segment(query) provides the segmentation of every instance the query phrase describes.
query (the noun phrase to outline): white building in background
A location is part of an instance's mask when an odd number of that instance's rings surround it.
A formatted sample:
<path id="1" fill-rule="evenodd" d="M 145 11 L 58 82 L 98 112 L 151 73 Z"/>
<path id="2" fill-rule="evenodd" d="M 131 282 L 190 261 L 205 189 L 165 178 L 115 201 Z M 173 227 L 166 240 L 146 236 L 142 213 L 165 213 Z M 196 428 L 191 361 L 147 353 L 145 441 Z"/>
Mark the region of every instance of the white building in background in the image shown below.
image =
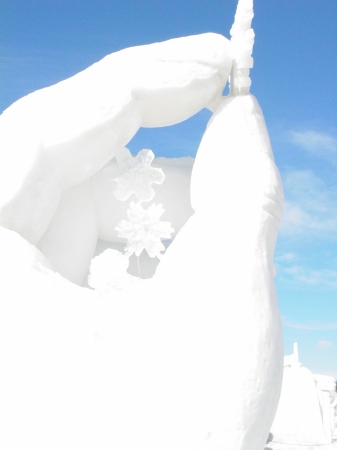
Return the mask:
<path id="1" fill-rule="evenodd" d="M 272 427 L 268 447 L 274 450 L 317 449 L 323 449 L 328 450 L 337 449 L 337 404 L 336 381 L 333 377 L 314 374 L 300 364 L 298 356 L 298 346 L 295 342 L 293 354 L 284 357 L 284 375 L 280 400 L 275 418 Z"/>

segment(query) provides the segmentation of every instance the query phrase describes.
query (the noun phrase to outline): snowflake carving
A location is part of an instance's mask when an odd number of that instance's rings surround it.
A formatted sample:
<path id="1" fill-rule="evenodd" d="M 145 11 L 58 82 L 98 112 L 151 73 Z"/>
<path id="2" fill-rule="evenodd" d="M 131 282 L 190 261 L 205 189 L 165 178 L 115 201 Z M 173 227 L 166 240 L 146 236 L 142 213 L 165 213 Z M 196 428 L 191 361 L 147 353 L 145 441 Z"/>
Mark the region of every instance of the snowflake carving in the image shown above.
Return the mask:
<path id="1" fill-rule="evenodd" d="M 155 156 L 151 150 L 145 149 L 141 150 L 134 158 L 126 147 L 118 152 L 116 156 L 118 163 L 118 172 L 115 180 L 118 184 L 114 190 L 114 194 L 117 199 L 123 201 L 127 200 L 133 193 L 136 195 L 139 202 L 146 202 L 152 200 L 155 194 L 154 190 L 151 186 L 152 183 L 161 184 L 164 180 L 165 176 L 162 169 L 150 167 Z"/>
<path id="2" fill-rule="evenodd" d="M 157 257 L 159 258 L 163 255 L 159 252 L 166 250 L 160 239 L 169 239 L 174 230 L 171 226 L 171 222 L 164 222 L 160 220 L 160 216 L 163 214 L 164 210 L 161 204 L 153 204 L 146 209 L 144 209 L 140 203 L 131 202 L 127 211 L 127 214 L 129 221 L 121 220 L 115 229 L 118 231 L 118 236 L 127 239 L 126 250 L 126 255 L 131 256 L 134 252 L 138 257 L 144 249 L 145 249 L 151 258 Z"/>

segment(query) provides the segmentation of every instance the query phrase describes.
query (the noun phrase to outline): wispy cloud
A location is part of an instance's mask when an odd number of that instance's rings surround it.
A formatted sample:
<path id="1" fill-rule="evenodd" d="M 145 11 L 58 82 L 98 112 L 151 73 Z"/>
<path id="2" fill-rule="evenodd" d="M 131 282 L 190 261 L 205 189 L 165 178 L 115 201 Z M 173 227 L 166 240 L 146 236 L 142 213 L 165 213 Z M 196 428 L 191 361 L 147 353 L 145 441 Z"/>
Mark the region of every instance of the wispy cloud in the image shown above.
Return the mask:
<path id="1" fill-rule="evenodd" d="M 302 131 L 291 131 L 289 134 L 291 142 L 305 150 L 318 156 L 337 156 L 337 138 L 329 133 L 313 130 L 306 130 Z"/>
<path id="2" fill-rule="evenodd" d="M 299 329 L 303 330 L 320 331 L 326 331 L 337 330 L 337 322 L 328 323 L 310 322 L 304 323 L 294 322 L 290 320 L 285 317 L 282 317 L 282 321 L 283 325 L 289 328 Z"/>
<path id="3" fill-rule="evenodd" d="M 278 269 L 277 271 L 279 276 L 286 279 L 314 286 L 325 286 L 331 288 L 337 288 L 337 271 L 328 269 L 313 269 L 309 267 L 302 265 L 292 265 L 286 266 L 278 264 Z"/>
<path id="4" fill-rule="evenodd" d="M 280 254 L 282 255 L 277 255 L 275 259 L 277 263 L 278 262 L 283 263 L 283 262 L 287 263 L 296 261 L 298 258 L 298 257 L 295 253 L 291 252 L 287 252 L 289 253 Z"/>
<path id="5" fill-rule="evenodd" d="M 288 234 L 314 234 L 323 236 L 327 232 L 330 236 L 337 233 L 337 186 L 328 188 L 323 180 L 318 177 L 310 170 L 299 170 L 297 171 L 289 171 L 283 175 L 283 180 L 286 199 L 283 217 L 281 225 L 281 233 Z"/>
<path id="6" fill-rule="evenodd" d="M 332 342 L 331 341 L 321 340 L 317 342 L 316 347 L 320 349 L 329 348 L 334 348 L 334 346 Z"/>

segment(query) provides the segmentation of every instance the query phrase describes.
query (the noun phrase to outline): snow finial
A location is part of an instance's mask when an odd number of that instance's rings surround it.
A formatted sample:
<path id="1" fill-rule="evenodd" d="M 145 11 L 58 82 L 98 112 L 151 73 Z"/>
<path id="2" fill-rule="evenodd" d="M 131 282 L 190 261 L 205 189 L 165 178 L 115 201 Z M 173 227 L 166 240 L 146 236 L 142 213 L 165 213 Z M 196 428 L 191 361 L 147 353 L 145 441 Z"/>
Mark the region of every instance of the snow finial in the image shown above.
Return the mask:
<path id="1" fill-rule="evenodd" d="M 299 359 L 298 349 L 298 345 L 296 341 L 294 344 L 294 350 L 293 355 L 294 361 L 294 365 L 299 366 L 300 366 Z"/>
<path id="2" fill-rule="evenodd" d="M 249 74 L 249 69 L 253 67 L 253 62 L 252 53 L 254 42 L 254 32 L 251 26 L 252 19 L 254 15 L 253 10 L 253 0 L 238 0 L 234 23 L 230 31 L 232 46 L 233 44 L 233 65 L 230 77 L 230 93 L 233 95 L 245 95 L 249 93 L 251 82 Z"/>
<path id="3" fill-rule="evenodd" d="M 284 358 L 284 366 L 286 367 L 297 368 L 301 367 L 301 363 L 299 362 L 298 347 L 297 341 L 296 343 L 295 341 L 294 346 L 293 354 L 289 355 L 286 355 Z"/>

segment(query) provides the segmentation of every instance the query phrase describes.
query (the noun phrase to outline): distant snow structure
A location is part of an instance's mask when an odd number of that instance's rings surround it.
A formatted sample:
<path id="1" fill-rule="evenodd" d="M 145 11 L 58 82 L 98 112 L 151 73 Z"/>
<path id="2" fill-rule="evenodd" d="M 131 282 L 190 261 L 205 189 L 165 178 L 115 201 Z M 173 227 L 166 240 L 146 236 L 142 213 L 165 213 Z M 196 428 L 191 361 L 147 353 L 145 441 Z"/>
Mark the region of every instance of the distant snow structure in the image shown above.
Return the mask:
<path id="1" fill-rule="evenodd" d="M 290 450 L 305 450 L 309 445 L 312 450 L 337 450 L 333 443 L 337 433 L 336 425 L 337 413 L 336 409 L 337 403 L 336 382 L 333 377 L 312 374 L 309 370 L 301 366 L 298 356 L 298 346 L 295 342 L 293 355 L 285 356 L 283 382 L 280 400 L 275 418 L 271 429 L 272 441 L 268 443 L 268 447 L 277 450 L 285 449 Z"/>
<path id="2" fill-rule="evenodd" d="M 251 82 L 249 74 L 250 70 L 253 66 L 253 59 L 252 55 L 255 35 L 253 30 L 251 27 L 251 23 L 254 15 L 253 10 L 253 0 L 239 0 L 238 3 L 234 23 L 230 31 L 231 41 L 233 48 L 233 54 L 234 58 L 230 78 L 230 91 L 232 95 L 245 95 L 249 93 Z"/>
<path id="3" fill-rule="evenodd" d="M 294 346 L 294 350 L 293 354 L 289 355 L 286 355 L 284 358 L 284 367 L 300 367 L 301 365 L 301 363 L 299 361 L 298 349 L 298 345 L 295 341 Z"/>

